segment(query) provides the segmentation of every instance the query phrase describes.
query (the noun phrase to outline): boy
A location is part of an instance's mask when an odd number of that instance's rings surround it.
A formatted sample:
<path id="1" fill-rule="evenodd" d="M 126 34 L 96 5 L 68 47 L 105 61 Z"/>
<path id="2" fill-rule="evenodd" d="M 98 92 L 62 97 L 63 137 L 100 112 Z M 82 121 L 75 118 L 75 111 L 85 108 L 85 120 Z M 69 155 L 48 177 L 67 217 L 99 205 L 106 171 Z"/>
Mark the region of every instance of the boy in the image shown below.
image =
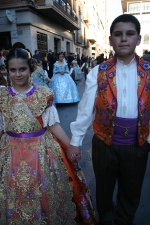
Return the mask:
<path id="1" fill-rule="evenodd" d="M 132 15 L 125 14 L 116 18 L 113 22 L 110 28 L 110 43 L 115 52 L 115 56 L 109 60 L 97 66 L 91 70 L 87 77 L 85 92 L 79 105 L 77 118 L 75 122 L 71 123 L 72 139 L 67 153 L 69 160 L 80 159 L 82 154 L 79 149 L 86 131 L 93 122 L 94 136 L 92 142 L 92 159 L 96 182 L 96 196 L 97 208 L 100 219 L 99 225 L 112 225 L 114 220 L 116 225 L 132 225 L 135 213 L 139 204 L 142 185 L 145 172 L 150 144 L 149 126 L 150 104 L 150 64 L 142 60 L 134 53 L 136 46 L 140 44 L 141 39 L 140 32 L 140 22 Z M 117 178 L 118 182 L 117 207 L 115 207 L 112 201 L 113 193 Z"/>
<path id="2" fill-rule="evenodd" d="M 1 65 L 0 66 L 0 73 L 2 76 L 1 85 L 8 86 L 9 84 L 9 80 L 7 70 L 5 65 L 3 64 Z"/>

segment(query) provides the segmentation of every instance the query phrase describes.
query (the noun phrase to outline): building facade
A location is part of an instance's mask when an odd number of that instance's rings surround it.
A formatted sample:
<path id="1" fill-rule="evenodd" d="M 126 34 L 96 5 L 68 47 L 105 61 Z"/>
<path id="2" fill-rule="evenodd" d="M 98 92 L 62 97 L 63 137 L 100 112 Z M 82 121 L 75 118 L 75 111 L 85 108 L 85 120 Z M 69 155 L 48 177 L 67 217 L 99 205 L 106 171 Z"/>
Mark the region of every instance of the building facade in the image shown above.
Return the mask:
<path id="1" fill-rule="evenodd" d="M 49 0 L 25 1 L 16 0 L 12 0 L 8 1 L 0 0 L 0 18 L 1 16 L 0 25 L 0 45 L 5 48 L 8 49 L 12 47 L 14 43 L 19 42 L 23 43 L 26 48 L 30 49 L 33 54 L 36 49 L 40 51 L 46 51 L 51 48 L 55 52 L 59 52 L 63 51 L 72 52 L 73 50 L 74 38 L 73 31 L 79 29 L 78 24 L 78 19 L 72 5 L 70 1 L 54 0 L 56 1 Z"/>
<path id="2" fill-rule="evenodd" d="M 46 51 L 50 49 L 54 52 L 73 52 L 77 54 L 83 54 L 87 56 L 95 57 L 102 53 L 109 52 L 109 47 L 107 29 L 108 25 L 107 6 L 108 8 L 107 0 L 36 0 L 0 0 L 0 46 L 9 49 L 16 43 L 23 43 L 31 52 L 33 55 L 35 50 L 42 52 Z"/>
<path id="3" fill-rule="evenodd" d="M 145 50 L 146 50 L 150 51 L 150 28 L 149 30 L 150 24 L 150 1 L 136 1 L 132 0 L 128 1 L 122 0 L 122 4 L 124 13 L 131 14 L 135 16 L 140 22 L 141 26 L 141 34 L 142 40 L 141 38 L 141 43 L 136 49 L 137 54 L 141 56 L 144 54 Z"/>

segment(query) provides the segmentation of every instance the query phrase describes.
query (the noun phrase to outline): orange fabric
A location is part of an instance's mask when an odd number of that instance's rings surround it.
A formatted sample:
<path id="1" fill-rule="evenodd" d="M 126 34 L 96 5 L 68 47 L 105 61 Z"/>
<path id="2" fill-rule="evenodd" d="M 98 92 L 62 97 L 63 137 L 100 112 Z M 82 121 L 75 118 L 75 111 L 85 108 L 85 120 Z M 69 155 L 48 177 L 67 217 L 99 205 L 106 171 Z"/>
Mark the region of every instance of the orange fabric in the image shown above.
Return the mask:
<path id="1" fill-rule="evenodd" d="M 70 162 L 67 157 L 66 153 L 67 147 L 59 140 L 55 137 L 53 138 L 58 142 L 62 149 L 62 159 L 66 167 L 69 178 L 71 178 L 70 183 L 73 189 L 73 197 L 72 201 L 76 204 L 76 212 L 77 212 L 75 220 L 79 223 L 77 224 L 86 225 L 98 225 L 98 223 L 95 217 L 95 214 L 91 215 L 92 221 L 91 223 L 84 221 L 80 219 L 82 217 L 81 213 L 82 209 L 81 205 L 82 199 L 82 194 L 89 192 L 87 186 L 83 183 L 81 181 L 78 176 L 77 176 L 75 172 L 77 169 L 77 161 L 76 161 L 73 163 Z M 79 221 L 81 220 L 82 222 Z"/>
<path id="2" fill-rule="evenodd" d="M 103 141 L 108 145 L 112 145 L 112 138 L 114 130 L 114 120 L 116 115 L 117 103 L 116 72 L 115 63 L 116 65 L 116 59 L 115 57 L 101 64 L 99 68 L 97 81 L 98 83 L 98 91 L 95 106 L 95 111 L 96 111 L 94 123 L 93 122 L 94 133 Z M 142 60 L 136 55 L 137 66 L 138 86 L 138 113 L 139 117 L 138 130 L 138 142 L 140 146 L 145 142 L 149 134 L 149 130 L 150 108 L 150 100 L 149 102 L 150 96 L 150 63 L 146 62 Z"/>
<path id="3" fill-rule="evenodd" d="M 40 116 L 36 117 L 42 127 L 43 127 L 44 123 L 43 125 L 43 122 L 41 114 Z"/>

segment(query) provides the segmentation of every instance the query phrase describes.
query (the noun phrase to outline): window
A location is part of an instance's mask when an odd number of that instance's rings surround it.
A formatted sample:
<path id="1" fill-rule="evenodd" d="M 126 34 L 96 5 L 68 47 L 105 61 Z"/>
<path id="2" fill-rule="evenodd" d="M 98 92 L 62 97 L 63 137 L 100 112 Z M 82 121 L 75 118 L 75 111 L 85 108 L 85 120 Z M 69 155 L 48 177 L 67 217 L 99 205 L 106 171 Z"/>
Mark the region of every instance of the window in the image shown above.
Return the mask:
<path id="1" fill-rule="evenodd" d="M 135 3 L 129 3 L 128 6 L 128 12 L 137 12 L 141 11 L 141 3 L 139 2 Z"/>
<path id="2" fill-rule="evenodd" d="M 143 44 L 149 44 L 149 34 L 145 34 L 144 37 Z"/>
<path id="3" fill-rule="evenodd" d="M 71 15 L 71 6 L 68 2 L 67 5 L 67 13 Z"/>
<path id="4" fill-rule="evenodd" d="M 150 2 L 143 2 L 142 5 L 142 10 L 145 11 L 150 11 Z"/>
<path id="5" fill-rule="evenodd" d="M 66 2 L 64 0 L 60 0 L 60 6 L 62 7 L 65 12 L 66 10 Z"/>
<path id="6" fill-rule="evenodd" d="M 40 52 L 47 51 L 48 50 L 47 39 L 47 35 L 39 32 L 37 32 L 37 47 Z"/>

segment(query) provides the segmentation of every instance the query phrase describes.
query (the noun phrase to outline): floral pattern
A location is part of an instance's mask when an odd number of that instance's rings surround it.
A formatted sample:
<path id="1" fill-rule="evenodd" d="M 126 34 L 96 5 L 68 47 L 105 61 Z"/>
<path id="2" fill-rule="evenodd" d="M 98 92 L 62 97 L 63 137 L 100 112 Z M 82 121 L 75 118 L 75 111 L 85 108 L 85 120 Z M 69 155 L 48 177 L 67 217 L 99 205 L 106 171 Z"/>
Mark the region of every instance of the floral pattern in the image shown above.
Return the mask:
<path id="1" fill-rule="evenodd" d="M 109 124 L 109 118 L 110 120 L 109 112 L 108 111 L 104 109 L 100 109 L 99 112 L 100 121 L 105 125 L 106 123 L 106 125 Z"/>
<path id="2" fill-rule="evenodd" d="M 104 71 L 108 69 L 108 65 L 104 63 L 102 63 L 101 65 L 100 63 L 99 70 L 100 70 Z"/>
<path id="3" fill-rule="evenodd" d="M 145 103 L 143 99 L 141 98 L 139 98 L 139 110 L 142 111 L 143 111 L 144 107 L 145 109 L 145 104 L 143 103 Z"/>
<path id="4" fill-rule="evenodd" d="M 145 85 L 146 89 L 150 90 L 150 78 L 147 78 L 146 81 Z"/>
<path id="5" fill-rule="evenodd" d="M 145 75 L 145 73 L 141 71 L 139 71 L 139 75 L 142 77 L 146 76 Z"/>
<path id="6" fill-rule="evenodd" d="M 149 123 L 150 117 L 150 109 L 146 110 L 145 109 L 145 108 L 140 112 L 144 114 L 143 115 L 142 118 L 143 116 L 142 122 L 141 120 L 142 125 L 147 125 Z"/>
<path id="7" fill-rule="evenodd" d="M 115 57 L 107 61 L 99 66 L 97 81 L 98 85 L 98 91 L 95 106 L 95 118 L 93 126 L 95 134 L 108 145 L 112 145 L 112 140 L 114 129 L 114 122 L 116 114 L 117 104 L 117 99 L 116 76 L 116 59 Z M 139 97 L 138 105 L 138 113 L 139 117 L 138 125 L 139 123 L 138 130 L 138 142 L 140 146 L 145 142 L 149 134 L 150 109 L 150 103 L 149 98 L 150 100 L 150 63 L 147 63 L 141 59 L 135 54 L 135 58 L 137 63 L 138 89 L 138 99 Z"/>
<path id="8" fill-rule="evenodd" d="M 108 82 L 106 79 L 101 78 L 98 82 L 98 88 L 101 90 L 103 90 L 107 88 Z"/>
<path id="9" fill-rule="evenodd" d="M 115 77 L 114 76 L 114 72 L 110 72 L 109 74 L 108 72 L 108 77 L 111 78 Z"/>
<path id="10" fill-rule="evenodd" d="M 97 224 L 95 213 L 91 202 L 91 198 L 86 183 L 85 178 L 80 167 L 77 162 L 73 164 L 66 158 L 66 147 L 49 132 L 48 128 L 44 134 L 37 137 L 29 138 L 22 138 L 12 137 L 6 134 L 3 135 L 0 144 L 0 224 L 3 225 L 9 224 L 20 225 L 51 225 L 56 224 L 71 225 L 76 224 L 93 225 Z M 24 102 L 29 105 L 32 104 L 32 111 L 34 116 L 36 112 L 39 117 L 39 110 L 42 113 L 46 109 L 49 102 L 53 97 L 52 91 L 44 87 L 38 87 L 37 89 L 25 96 Z M 16 95 L 12 94 L 11 87 L 8 92 L 6 89 L 1 90 L 0 97 L 0 109 L 3 113 L 11 105 L 13 109 L 17 109 L 18 102 L 16 100 Z M 33 124 L 31 132 L 35 132 L 36 127 L 35 124 L 37 121 L 40 125 L 39 130 L 42 126 L 42 120 L 39 118 L 35 122 L 33 117 Z M 22 117 L 19 117 L 21 123 L 24 127 L 24 116 L 26 113 L 25 107 L 22 108 L 23 112 Z M 16 117 L 11 116 L 14 114 L 9 114 L 10 118 L 10 125 Z M 8 111 L 5 115 L 5 120 L 7 119 Z M 44 102 L 39 108 L 40 101 Z M 25 128 L 26 134 L 30 133 Z"/>
<path id="11" fill-rule="evenodd" d="M 141 65 L 144 70 L 150 70 L 150 63 L 143 63 L 145 64 L 141 64 Z"/>

